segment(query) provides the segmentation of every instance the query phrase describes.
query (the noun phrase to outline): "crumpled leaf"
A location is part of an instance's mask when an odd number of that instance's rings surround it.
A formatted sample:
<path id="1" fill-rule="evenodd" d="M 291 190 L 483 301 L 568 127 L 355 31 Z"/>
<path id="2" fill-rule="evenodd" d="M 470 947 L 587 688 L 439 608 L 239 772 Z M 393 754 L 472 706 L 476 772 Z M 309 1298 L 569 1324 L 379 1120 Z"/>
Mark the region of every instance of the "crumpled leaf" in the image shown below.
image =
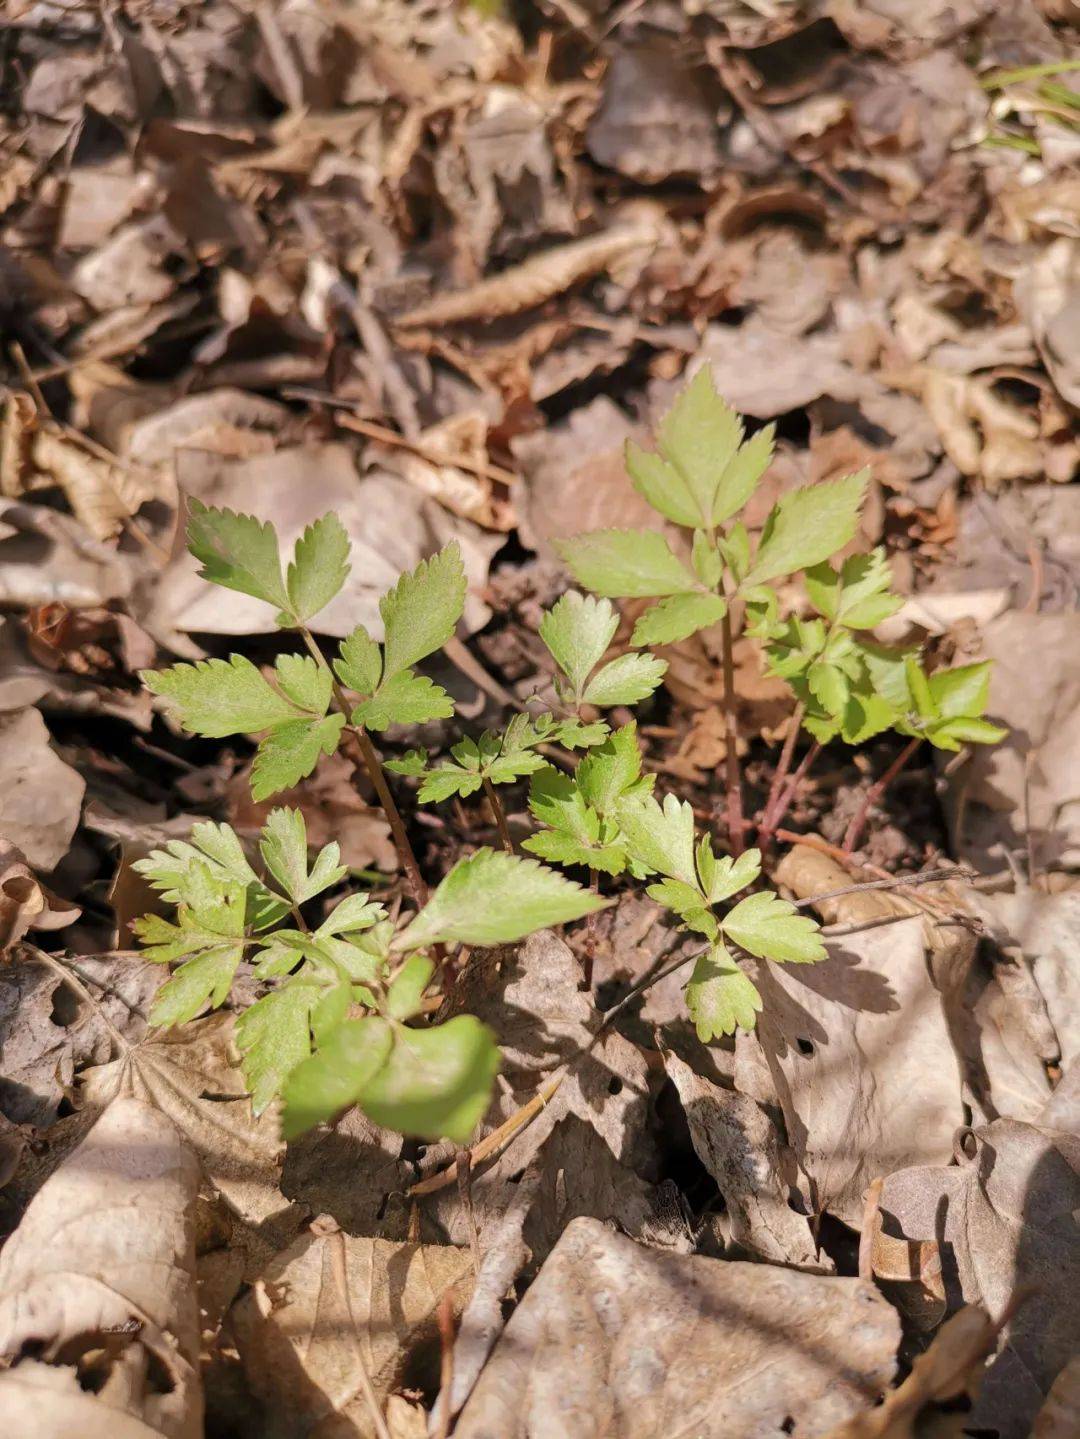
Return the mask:
<path id="1" fill-rule="evenodd" d="M 791 1157 L 764 1111 L 747 1096 L 725 1090 L 699 1075 L 674 1054 L 664 1053 L 664 1063 L 685 1112 L 695 1152 L 716 1181 L 731 1221 L 733 1241 L 753 1256 L 770 1263 L 787 1265 L 810 1272 L 831 1273 L 834 1268 L 826 1255 L 818 1254 L 808 1219 L 788 1206 L 785 1170 L 791 1168 Z"/>
<path id="2" fill-rule="evenodd" d="M 880 1202 L 883 1218 L 907 1239 L 936 1239 L 943 1247 L 943 1265 L 949 1302 L 979 1304 L 997 1316 L 1021 1287 L 1031 1284 L 1035 1289 L 1009 1321 L 997 1356 L 982 1382 L 970 1425 L 995 1429 L 1002 1439 L 1024 1439 L 1059 1370 L 1080 1348 L 1080 1316 L 1074 1301 L 1080 1276 L 1076 1239 L 1076 1212 L 1080 1202 L 1080 1143 L 1074 1134 L 1004 1119 L 966 1134 L 958 1166 L 903 1168 L 887 1177 Z"/>
<path id="3" fill-rule="evenodd" d="M 292 1433 L 328 1432 L 357 1439 L 374 1439 L 377 1433 L 364 1392 L 369 1383 L 379 1406 L 408 1379 L 410 1387 L 437 1380 L 438 1356 L 436 1311 L 444 1295 L 449 1296 L 452 1313 L 459 1313 L 469 1293 L 472 1262 L 468 1249 L 353 1237 L 339 1232 L 324 1219 L 315 1231 L 304 1234 L 269 1264 L 251 1292 L 235 1305 L 229 1317 L 249 1384 L 283 1428 Z"/>
<path id="4" fill-rule="evenodd" d="M 235 1015 L 224 1011 L 179 1028 L 155 1031 L 113 1061 L 82 1072 L 83 1100 L 86 1106 L 102 1106 L 125 1094 L 154 1104 L 175 1123 L 199 1157 L 207 1175 L 228 1205 L 254 1226 L 284 1215 L 289 1207 L 277 1187 L 283 1148 L 278 1132 L 278 1116 L 273 1108 L 254 1119 L 242 1075 L 232 1049 Z"/>
<path id="5" fill-rule="evenodd" d="M 194 1245 L 198 1166 L 173 1124 L 150 1104 L 126 1097 L 111 1104 L 83 1142 L 38 1192 L 0 1258 L 0 1406 L 11 1433 L 79 1433 L 93 1439 L 159 1434 L 168 1439 L 197 1439 L 203 1428 Z M 97 1377 L 93 1386 L 85 1382 L 89 1371 Z"/>
<path id="6" fill-rule="evenodd" d="M 571 1223 L 507 1325 L 454 1430 L 458 1439 L 541 1439 L 550 1434 L 552 1408 L 575 1419 L 568 1433 L 595 1433 L 596 1416 L 618 1416 L 618 1433 L 628 1439 L 654 1439 L 657 1434 L 691 1434 L 706 1439 L 779 1432 L 797 1415 L 797 1432 L 819 1433 L 855 1414 L 886 1387 L 893 1372 L 900 1321 L 876 1288 L 857 1279 L 822 1277 L 779 1268 L 665 1253 L 644 1247 L 589 1218 Z"/>
<path id="7" fill-rule="evenodd" d="M 21 938 L 29 929 L 54 930 L 65 928 L 79 917 L 81 910 L 53 893 L 36 877 L 21 850 L 0 836 L 0 955 Z"/>

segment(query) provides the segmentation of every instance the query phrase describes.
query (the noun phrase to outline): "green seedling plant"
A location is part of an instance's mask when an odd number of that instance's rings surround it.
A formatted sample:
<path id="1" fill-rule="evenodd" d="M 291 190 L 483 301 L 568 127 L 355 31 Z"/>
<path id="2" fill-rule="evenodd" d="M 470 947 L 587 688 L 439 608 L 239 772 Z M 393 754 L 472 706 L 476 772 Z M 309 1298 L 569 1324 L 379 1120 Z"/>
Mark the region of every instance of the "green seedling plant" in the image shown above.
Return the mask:
<path id="1" fill-rule="evenodd" d="M 540 928 L 580 919 L 608 902 L 538 861 L 484 849 L 460 861 L 429 894 L 369 733 L 452 715 L 448 693 L 414 668 L 449 640 L 464 607 L 465 579 L 460 552 L 453 543 L 400 579 L 379 603 L 385 633 L 381 645 L 357 625 L 328 660 L 311 630 L 311 621 L 341 590 L 349 572 L 349 541 L 336 515 L 326 515 L 305 530 L 284 573 L 273 527 L 249 516 L 192 503 L 187 540 L 205 579 L 272 604 L 279 628 L 298 633 L 307 652 L 281 655 L 269 673 L 238 655 L 144 672 L 142 678 L 186 732 L 207 737 L 259 735 L 251 777 L 253 797 L 260 801 L 295 785 L 341 745 L 368 775 L 385 809 L 417 910 L 400 926 L 365 894 L 346 895 L 314 926 L 303 909 L 345 879 L 337 844 L 326 845 L 309 868 L 304 818 L 291 808 L 273 809 L 262 832 L 258 873 L 228 825 L 195 825 L 190 842 L 173 842 L 139 864 L 150 883 L 176 908 L 175 921 L 149 914 L 136 924 L 147 958 L 177 967 L 156 997 L 151 1019 L 164 1027 L 184 1023 L 227 999 L 242 961 L 271 988 L 238 1019 L 237 1038 L 256 1111 L 283 1096 L 285 1132 L 290 1135 L 357 1103 L 376 1121 L 425 1138 L 467 1139 L 488 1103 L 500 1055 L 492 1032 L 472 1015 L 429 1024 L 425 1016 L 439 1003 L 439 952 L 447 946 L 509 944 Z"/>
<path id="2" fill-rule="evenodd" d="M 755 545 L 741 517 L 773 455 L 771 426 L 749 438 L 703 369 L 681 394 L 659 427 L 656 452 L 628 446 L 630 478 L 663 518 L 688 532 L 684 559 L 660 531 L 607 530 L 564 540 L 560 551 L 586 594 L 570 590 L 544 615 L 539 632 L 555 667 L 551 704 L 512 716 L 501 731 L 463 737 L 441 761 L 419 747 L 383 764 L 371 735 L 453 716 L 451 696 L 416 668 L 450 641 L 463 610 L 467 580 L 454 543 L 400 578 L 380 600 L 381 643 L 359 624 L 327 655 L 311 626 L 349 578 L 349 540 L 337 516 L 326 515 L 305 529 L 284 569 L 274 528 L 253 517 L 191 503 L 188 541 L 207 581 L 264 600 L 303 647 L 262 668 L 238 654 L 143 673 L 143 679 L 184 731 L 209 738 L 255 736 L 251 787 L 259 802 L 292 788 L 338 749 L 369 779 L 387 817 L 413 904 L 394 917 L 368 893 L 348 893 L 336 843 L 311 858 L 303 815 L 285 806 L 269 812 L 254 859 L 227 825 L 205 822 L 137 865 L 176 916 L 147 915 L 136 926 L 148 958 L 175 967 L 153 1004 L 153 1023 L 179 1025 L 227 1002 L 242 965 L 267 989 L 237 1020 L 237 1040 L 256 1112 L 281 1099 L 287 1136 L 358 1104 L 375 1122 L 427 1139 L 466 1140 L 487 1109 L 499 1061 L 497 1037 L 474 1016 L 436 1017 L 448 992 L 452 950 L 516 942 L 538 929 L 588 918 L 611 902 L 600 895 L 601 877 L 641 882 L 681 928 L 705 941 L 686 987 L 688 1009 L 703 1043 L 754 1026 L 762 1004 L 748 962 L 815 963 L 826 957 L 817 923 L 762 884 L 762 855 L 817 749 L 836 737 L 852 745 L 890 729 L 909 743 L 868 794 L 845 839 L 851 850 L 884 787 L 923 741 L 945 750 L 1000 740 L 1003 732 L 985 719 L 990 666 L 980 663 L 927 675 L 917 651 L 881 647 L 872 632 L 899 607 L 882 551 L 835 560 L 855 535 L 867 472 L 787 493 L 774 506 Z M 599 714 L 648 700 L 663 679 L 667 664 L 648 650 L 719 625 L 725 691 L 727 855 L 718 855 L 709 835 L 696 836 L 691 806 L 672 795 L 656 799 L 634 720 L 613 730 Z M 746 849 L 734 698 L 732 607 L 737 603 L 773 672 L 791 684 L 797 708 L 759 824 L 759 848 Z M 385 771 L 417 781 L 421 804 L 485 792 L 494 812 L 503 850 L 484 848 L 462 859 L 429 891 Z M 497 787 L 527 779 L 533 830 L 515 855 Z M 652 600 L 634 626 L 631 652 L 611 656 L 621 598 Z M 784 615 L 777 585 L 804 575 L 804 604 Z M 791 767 L 800 728 L 813 742 L 797 769 Z M 588 889 L 560 868 L 592 877 Z"/>
<path id="3" fill-rule="evenodd" d="M 896 675 L 922 674 L 916 651 L 889 652 L 873 645 L 871 631 L 900 607 L 883 551 L 853 556 L 836 565 L 833 558 L 854 539 L 869 477 L 868 470 L 788 492 L 772 507 L 755 546 L 741 516 L 767 470 L 773 454 L 774 428 L 768 425 L 748 439 L 741 418 L 718 396 L 707 366 L 681 392 L 658 427 L 655 452 L 629 442 L 625 462 L 634 487 L 665 520 L 688 532 L 684 559 L 660 531 L 604 530 L 561 541 L 560 553 L 578 582 L 601 597 L 654 600 L 638 619 L 631 640 L 636 645 L 672 644 L 719 624 L 724 687 L 727 840 L 735 856 L 744 848 L 745 830 L 734 685 L 732 606 L 739 602 L 746 615 L 748 632 L 763 645 L 769 670 L 792 685 L 797 707 L 759 823 L 759 843 L 767 847 L 821 745 L 836 737 L 854 746 L 887 729 L 922 737 L 991 744 L 1003 733 L 982 719 L 987 687 L 964 679 L 940 681 L 951 697 L 935 721 L 919 709 L 915 688 L 903 689 Z M 782 618 L 779 588 L 802 571 L 809 618 L 797 613 Z M 798 769 L 790 773 L 799 728 L 805 728 L 814 742 Z"/>
<path id="4" fill-rule="evenodd" d="M 597 710 L 636 704 L 652 694 L 666 673 L 667 663 L 646 652 L 630 652 L 605 661 L 619 621 L 611 602 L 569 591 L 545 614 L 538 631 L 557 668 L 554 685 L 558 711 L 514 715 L 501 733 L 486 730 L 477 741 L 467 737 L 451 748 L 451 759 L 430 766 L 426 749 L 415 749 L 386 765 L 390 770 L 422 780 L 417 795 L 421 803 L 437 803 L 456 795 L 466 797 L 483 787 L 493 808 L 504 849 L 512 849 L 505 813 L 494 786 L 512 783 L 548 767 L 543 748 L 555 744 L 574 751 L 603 743 L 610 731 L 605 721 L 582 719 L 583 708 Z M 526 844 L 535 853 L 543 853 L 542 847 Z"/>

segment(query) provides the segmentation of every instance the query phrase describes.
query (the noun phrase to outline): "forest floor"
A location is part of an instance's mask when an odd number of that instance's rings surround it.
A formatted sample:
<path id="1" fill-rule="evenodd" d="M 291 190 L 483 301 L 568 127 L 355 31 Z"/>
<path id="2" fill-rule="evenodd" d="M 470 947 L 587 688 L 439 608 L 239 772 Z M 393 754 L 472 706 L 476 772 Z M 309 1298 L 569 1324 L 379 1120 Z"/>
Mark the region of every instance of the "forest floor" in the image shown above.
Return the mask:
<path id="1" fill-rule="evenodd" d="M 1080 178 L 1080 14 L 1074 0 L 519 0 L 504 7 L 439 0 L 8 1 L 0 28 L 0 1226 L 0 1385 L 51 1433 L 246 1436 L 843 1436 L 970 1435 L 1052 1439 L 1080 1433 L 1080 887 Z M 380 1130 L 357 1109 L 285 1146 L 273 1110 L 254 1118 L 231 1041 L 235 1015 L 260 992 L 248 973 L 224 1010 L 162 1033 L 145 1016 L 166 971 L 138 956 L 131 922 L 161 902 L 133 865 L 209 817 L 253 843 L 272 805 L 251 799 L 252 742 L 185 735 L 138 680 L 141 668 L 233 653 L 272 662 L 281 642 L 265 604 L 204 585 L 183 543 L 187 500 L 258 514 L 289 544 L 320 514 L 337 511 L 353 544 L 347 613 L 327 610 L 326 636 L 381 626 L 378 599 L 402 572 L 456 539 L 469 583 L 458 641 L 426 669 L 453 697 L 457 715 L 380 736 L 387 756 L 496 728 L 552 681 L 538 617 L 571 583 L 554 544 L 584 530 L 659 524 L 625 474 L 625 441 L 647 441 L 683 380 L 704 365 L 752 432 L 775 422 L 777 452 L 746 518 L 754 533 L 779 496 L 868 466 L 872 480 L 855 548 L 885 547 L 903 603 L 881 637 L 924 646 L 936 666 L 994 660 L 988 714 L 1008 738 L 952 757 L 923 747 L 874 806 L 859 849 L 842 848 L 853 815 L 905 742 L 829 743 L 806 772 L 768 861 L 770 880 L 795 900 L 849 890 L 815 907 L 831 938 L 826 963 L 765 971 L 758 1029 L 702 1045 L 685 1011 L 685 972 L 662 973 L 687 942 L 639 883 L 605 879 L 602 915 L 472 959 L 460 985 L 502 1044 L 500 1103 L 469 1152 Z M 636 710 L 646 767 L 723 844 L 727 735 L 719 635 L 708 629 L 664 649 L 665 685 Z M 386 818 L 340 754 L 286 794 L 316 847 L 336 840 L 352 879 L 392 909 L 410 901 Z M 796 703 L 745 633 L 735 640 L 734 694 L 746 813 L 764 805 Z M 499 834 L 485 793 L 420 807 L 412 779 L 392 785 L 427 882 Z M 155 1108 L 170 1117 L 176 1152 L 136 1193 L 162 1251 L 118 1297 L 115 1267 Z M 530 828 L 524 781 L 503 790 L 512 840 Z M 622 605 L 621 646 L 644 604 Z M 176 1318 L 198 1285 L 198 1321 Z"/>

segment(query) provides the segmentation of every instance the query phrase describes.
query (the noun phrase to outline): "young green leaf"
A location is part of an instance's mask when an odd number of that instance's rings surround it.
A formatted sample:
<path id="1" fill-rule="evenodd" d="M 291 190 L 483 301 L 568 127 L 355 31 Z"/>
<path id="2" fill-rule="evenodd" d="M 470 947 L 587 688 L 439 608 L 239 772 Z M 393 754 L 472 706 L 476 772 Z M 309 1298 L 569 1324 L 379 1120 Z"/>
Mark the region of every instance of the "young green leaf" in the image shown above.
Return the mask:
<path id="1" fill-rule="evenodd" d="M 693 810 L 688 802 L 680 802 L 672 793 L 665 796 L 663 807 L 650 795 L 634 794 L 618 805 L 618 818 L 631 855 L 644 866 L 696 888 L 697 882 L 694 854 L 694 827 Z"/>
<path id="2" fill-rule="evenodd" d="M 185 1023 L 197 1016 L 208 1003 L 215 1008 L 220 1006 L 228 996 L 237 968 L 243 956 L 241 945 L 219 945 L 182 964 L 156 993 L 149 1014 L 150 1022 L 156 1026 L 169 1027 Z"/>
<path id="3" fill-rule="evenodd" d="M 929 677 L 928 684 L 930 696 L 940 715 L 945 718 L 976 718 L 981 716 L 988 702 L 992 661 L 982 662 L 938 671 Z"/>
<path id="4" fill-rule="evenodd" d="M 709 862 L 701 863 L 706 851 L 704 842 L 699 846 L 698 863 L 702 886 L 710 904 L 716 904 L 730 897 L 755 881 L 761 873 L 761 851 L 756 848 L 749 849 L 736 859 L 726 855 L 717 860 L 712 856 L 711 845 L 708 850 Z"/>
<path id="5" fill-rule="evenodd" d="M 857 527 L 859 510 L 869 477 L 866 469 L 846 477 L 801 488 L 784 495 L 769 516 L 756 555 L 743 584 L 749 587 L 814 566 L 833 555 L 851 540 Z"/>
<path id="6" fill-rule="evenodd" d="M 588 683 L 582 697 L 585 702 L 600 707 L 635 704 L 652 694 L 662 680 L 667 668 L 667 662 L 646 653 L 628 653 L 604 665 Z"/>
<path id="7" fill-rule="evenodd" d="M 459 1015 L 444 1024 L 424 1029 L 396 1028 L 394 1044 L 385 1064 L 374 1073 L 359 1096 L 362 1109 L 374 1123 L 429 1141 L 446 1138 L 463 1145 L 467 1143 L 490 1103 L 493 1084 L 500 1065 L 500 1053 L 492 1031 L 472 1015 Z"/>
<path id="8" fill-rule="evenodd" d="M 349 572 L 350 540 L 337 514 L 328 513 L 306 528 L 296 545 L 293 560 L 288 566 L 286 585 L 290 612 L 278 616 L 278 623 L 287 626 L 295 622 L 303 624 L 319 613 L 340 591 Z"/>
<path id="9" fill-rule="evenodd" d="M 276 661 L 274 673 L 279 688 L 286 697 L 300 709 L 316 716 L 323 716 L 328 709 L 332 693 L 332 677 L 330 671 L 311 656 L 292 653 L 280 655 Z"/>
<path id="10" fill-rule="evenodd" d="M 199 892 L 201 883 L 196 870 L 201 866 L 223 885 L 231 882 L 247 890 L 245 922 L 257 931 L 277 922 L 288 912 L 288 904 L 268 891 L 250 866 L 236 833 L 227 825 L 206 821 L 193 824 L 190 833 L 190 841 L 168 840 L 164 850 L 153 850 L 146 858 L 134 862 L 133 866 L 169 903 L 190 905 Z"/>
<path id="11" fill-rule="evenodd" d="M 647 887 L 648 895 L 676 913 L 687 927 L 703 934 L 712 941 L 717 940 L 719 934 L 717 922 L 698 889 L 679 880 L 665 879 Z"/>
<path id="12" fill-rule="evenodd" d="M 754 492 L 772 460 L 776 425 L 770 423 L 742 444 L 738 451 L 728 463 L 717 484 L 711 520 L 713 525 L 720 525 L 743 508 Z M 729 538 L 740 544 L 734 532 L 743 527 L 735 526 Z"/>
<path id="13" fill-rule="evenodd" d="M 674 644 L 707 627 L 719 622 L 727 611 L 725 599 L 715 594 L 697 593 L 671 596 L 649 607 L 637 620 L 631 642 L 636 646 Z"/>
<path id="14" fill-rule="evenodd" d="M 625 848 L 601 843 L 602 822 L 599 815 L 586 802 L 575 778 L 546 766 L 534 775 L 530 785 L 529 804 L 531 812 L 540 823 L 550 827 L 527 838 L 523 843 L 524 848 L 537 856 L 565 865 L 578 865 L 613 874 L 619 874 L 625 866 Z"/>
<path id="15" fill-rule="evenodd" d="M 386 912 L 383 906 L 371 900 L 367 892 L 357 892 L 341 900 L 318 928 L 315 934 L 321 938 L 329 936 L 358 933 L 369 929 L 385 917 Z"/>
<path id="16" fill-rule="evenodd" d="M 618 615 L 609 601 L 568 590 L 543 617 L 539 627 L 540 637 L 559 667 L 569 680 L 575 697 L 579 697 L 589 675 L 604 655 L 618 627 Z"/>
<path id="17" fill-rule="evenodd" d="M 734 907 L 721 921 L 721 927 L 726 937 L 753 955 L 782 963 L 813 963 L 827 958 L 817 923 L 807 916 L 799 915 L 792 905 L 769 890 L 749 896 Z"/>
<path id="18" fill-rule="evenodd" d="M 251 783 L 252 796 L 258 803 L 283 790 L 291 788 L 312 773 L 322 755 L 332 755 L 338 747 L 346 717 L 339 714 L 330 714 L 316 721 L 308 717 L 290 720 L 275 727 L 259 745 L 252 768 Z"/>
<path id="19" fill-rule="evenodd" d="M 713 511 L 720 479 L 738 451 L 744 432 L 741 417 L 717 394 L 710 366 L 704 365 L 678 396 L 658 427 L 657 440 L 660 452 L 679 475 L 693 500 L 696 515 L 693 524 L 709 526 L 713 523 Z"/>
<path id="20" fill-rule="evenodd" d="M 217 585 L 250 595 L 284 610 L 289 609 L 289 599 L 282 576 L 277 535 L 272 524 L 260 522 L 254 516 L 208 507 L 195 498 L 188 501 L 188 549 L 201 563 L 200 576 Z"/>
<path id="21" fill-rule="evenodd" d="M 320 1122 L 327 1122 L 342 1110 L 355 1105 L 371 1079 L 387 1061 L 394 1043 L 393 1032 L 388 1021 L 379 1016 L 356 1020 L 347 1020 L 329 1034 L 316 1053 L 293 1069 L 284 1085 L 283 1096 L 285 1103 L 282 1124 L 283 1137 L 290 1141 Z"/>
<path id="22" fill-rule="evenodd" d="M 413 953 L 408 957 L 387 989 L 387 1013 L 393 1018 L 404 1021 L 422 1012 L 424 993 L 434 974 L 436 967 L 434 961 L 422 953 Z"/>
<path id="23" fill-rule="evenodd" d="M 460 861 L 449 871 L 413 922 L 395 938 L 393 948 L 400 950 L 415 949 L 438 943 L 461 943 L 484 947 L 513 942 L 538 929 L 567 922 L 608 906 L 608 902 L 541 864 L 502 852 L 483 849 Z"/>
<path id="24" fill-rule="evenodd" d="M 743 972 L 724 946 L 718 943 L 709 951 L 699 957 L 685 991 L 689 1014 L 694 1023 L 698 1037 L 703 1044 L 735 1032 L 736 1028 L 751 1031 L 755 1028 L 757 1014 L 762 1008 L 762 1000 L 757 988 Z"/>
<path id="25" fill-rule="evenodd" d="M 453 701 L 442 686 L 411 670 L 405 670 L 394 674 L 383 682 L 373 696 L 364 700 L 352 711 L 352 722 L 378 732 L 384 731 L 394 724 L 417 724 L 440 718 L 450 718 L 454 712 Z"/>
<path id="26" fill-rule="evenodd" d="M 840 621 L 851 629 L 871 629 L 894 613 L 903 602 L 900 596 L 890 593 L 891 572 L 883 549 L 879 547 L 867 555 L 849 556 L 838 573 L 830 564 L 824 563 L 807 569 L 805 577 L 808 597 L 816 610 L 827 619 Z"/>
<path id="27" fill-rule="evenodd" d="M 310 1011 L 325 993 L 322 986 L 293 982 L 266 995 L 243 1012 L 237 1020 L 235 1031 L 236 1043 L 241 1052 L 243 1073 L 250 1092 L 253 1113 L 258 1117 L 281 1092 L 290 1073 L 310 1055 Z"/>
<path id="28" fill-rule="evenodd" d="M 579 583 L 596 594 L 612 598 L 631 597 L 655 597 L 698 590 L 697 579 L 674 554 L 664 536 L 657 532 L 613 529 L 585 533 L 556 543 L 557 550 Z"/>
<path id="29" fill-rule="evenodd" d="M 638 741 L 636 723 L 631 721 L 608 737 L 603 744 L 593 749 L 581 760 L 574 778 L 584 800 L 602 815 L 612 814 L 619 800 L 641 780 L 641 754 Z M 646 787 L 651 788 L 653 777 L 649 775 Z"/>
<path id="30" fill-rule="evenodd" d="M 210 738 L 263 731 L 297 716 L 297 710 L 285 697 L 273 688 L 250 661 L 235 653 L 228 660 L 216 659 L 178 664 L 160 671 L 142 671 L 140 677 L 148 689 L 166 699 L 184 730 Z"/>
<path id="31" fill-rule="evenodd" d="M 380 647 L 370 636 L 364 626 L 359 625 L 341 643 L 339 657 L 334 663 L 335 674 L 343 685 L 363 696 L 371 695 L 378 687 L 382 674 L 382 653 Z"/>
<path id="32" fill-rule="evenodd" d="M 268 870 L 284 891 L 295 903 L 300 904 L 342 880 L 348 872 L 339 862 L 340 852 L 338 844 L 333 841 L 321 850 L 312 869 L 308 871 L 308 842 L 304 815 L 298 809 L 276 808 L 269 814 L 263 828 L 260 849 Z"/>
<path id="33" fill-rule="evenodd" d="M 962 716 L 935 724 L 927 731 L 927 737 L 934 746 L 956 752 L 964 743 L 997 744 L 1008 735 L 1008 731 L 981 718 Z"/>
<path id="34" fill-rule="evenodd" d="M 403 575 L 398 582 L 379 602 L 385 628 L 384 675 L 388 680 L 443 646 L 451 637 L 463 610 L 466 591 L 466 580 L 460 548 L 455 540 L 412 571 Z"/>

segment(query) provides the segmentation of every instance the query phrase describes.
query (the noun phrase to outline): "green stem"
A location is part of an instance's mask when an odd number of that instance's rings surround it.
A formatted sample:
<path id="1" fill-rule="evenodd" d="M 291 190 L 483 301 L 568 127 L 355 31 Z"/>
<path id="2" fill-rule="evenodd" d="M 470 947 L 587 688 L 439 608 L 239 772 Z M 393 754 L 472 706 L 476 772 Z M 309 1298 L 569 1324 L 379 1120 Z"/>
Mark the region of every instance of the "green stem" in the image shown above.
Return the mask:
<path id="1" fill-rule="evenodd" d="M 845 834 L 842 846 L 843 851 L 848 854 L 853 852 L 864 830 L 870 810 L 882 797 L 892 782 L 903 769 L 922 742 L 921 735 L 912 738 L 897 757 L 876 782 L 867 791 Z"/>
<path id="2" fill-rule="evenodd" d="M 508 827 L 505 812 L 494 786 L 485 774 L 482 778 L 483 788 L 490 804 L 498 831 L 502 848 L 508 853 L 514 853 L 513 843 Z"/>
<path id="3" fill-rule="evenodd" d="M 402 819 L 391 792 L 377 752 L 363 726 L 347 724 L 343 733 L 343 748 L 354 768 L 366 772 L 386 817 L 399 860 L 405 871 L 413 897 L 418 908 L 422 908 L 428 897 L 428 891 Z M 309 652 L 319 665 L 331 674 L 332 690 L 336 707 L 349 720 L 351 707 L 343 689 L 310 631 L 302 627 L 300 633 Z"/>
<path id="4" fill-rule="evenodd" d="M 725 758 L 727 824 L 729 841 L 733 855 L 739 856 L 744 850 L 744 827 L 740 768 L 737 750 L 737 724 L 732 631 L 730 611 L 726 611 L 722 619 L 722 657 L 724 686 L 723 707 L 726 753 Z"/>

